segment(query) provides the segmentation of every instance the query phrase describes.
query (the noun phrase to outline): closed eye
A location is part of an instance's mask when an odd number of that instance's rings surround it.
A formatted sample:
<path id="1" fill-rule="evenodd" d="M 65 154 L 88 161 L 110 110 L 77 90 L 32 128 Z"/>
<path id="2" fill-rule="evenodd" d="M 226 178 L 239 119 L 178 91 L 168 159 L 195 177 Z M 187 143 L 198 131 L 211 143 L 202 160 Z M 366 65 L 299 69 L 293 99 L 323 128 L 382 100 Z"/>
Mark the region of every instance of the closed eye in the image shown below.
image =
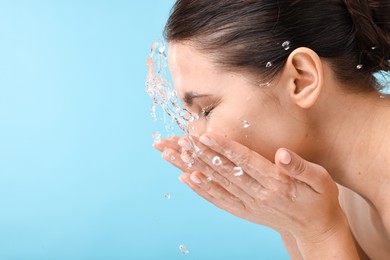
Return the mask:
<path id="1" fill-rule="evenodd" d="M 212 112 L 215 107 L 215 104 L 213 104 L 207 107 L 202 109 L 201 111 L 201 115 L 206 118 L 210 117 L 211 112 Z"/>

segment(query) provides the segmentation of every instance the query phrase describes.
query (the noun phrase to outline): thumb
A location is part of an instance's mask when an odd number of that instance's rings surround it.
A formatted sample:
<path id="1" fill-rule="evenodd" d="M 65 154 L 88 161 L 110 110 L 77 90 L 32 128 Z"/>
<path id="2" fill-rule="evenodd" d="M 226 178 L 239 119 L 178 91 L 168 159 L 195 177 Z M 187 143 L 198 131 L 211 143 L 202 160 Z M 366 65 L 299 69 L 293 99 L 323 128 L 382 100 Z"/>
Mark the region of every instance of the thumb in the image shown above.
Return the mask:
<path id="1" fill-rule="evenodd" d="M 330 184 L 334 183 L 331 177 L 327 171 L 321 166 L 317 164 L 312 163 L 303 159 L 295 153 L 291 151 L 284 148 L 279 148 L 275 155 L 275 164 L 287 175 L 308 185 L 315 191 L 319 193 L 324 193 L 329 185 Z"/>

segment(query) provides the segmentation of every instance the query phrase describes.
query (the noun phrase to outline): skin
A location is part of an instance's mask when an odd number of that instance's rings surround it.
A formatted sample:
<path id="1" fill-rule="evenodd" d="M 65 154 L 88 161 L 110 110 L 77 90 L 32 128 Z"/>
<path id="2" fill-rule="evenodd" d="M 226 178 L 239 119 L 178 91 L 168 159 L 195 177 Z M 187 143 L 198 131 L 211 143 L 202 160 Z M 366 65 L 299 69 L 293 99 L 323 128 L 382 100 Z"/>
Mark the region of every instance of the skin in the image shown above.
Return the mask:
<path id="1" fill-rule="evenodd" d="M 246 220 L 273 228 L 280 233 L 292 259 L 367 259 L 390 259 L 390 190 L 390 174 L 382 169 L 390 168 L 388 157 L 390 150 L 390 101 L 375 91 L 356 93 L 350 91 L 334 77 L 329 61 L 319 58 L 317 54 L 308 48 L 298 48 L 291 53 L 282 70 L 268 87 L 259 87 L 252 75 L 220 70 L 208 56 L 195 49 L 189 42 L 170 42 L 168 61 L 175 87 L 182 102 L 188 101 L 189 93 L 199 95 L 185 105 L 190 111 L 201 115 L 200 119 L 190 125 L 194 135 L 193 139 L 202 152 L 196 157 L 192 168 L 185 167 L 191 147 L 188 139 L 175 137 L 163 140 L 153 146 L 163 152 L 163 157 L 169 161 L 172 154 L 183 159 L 170 162 L 184 172 L 179 178 L 198 194 L 218 207 Z M 237 165 L 245 171 L 242 176 L 233 176 L 233 169 Z M 217 167 L 210 162 L 214 156 L 221 157 L 223 164 Z M 247 128 L 242 128 L 242 120 L 247 120 L 251 125 Z M 206 177 L 211 177 L 213 181 L 207 181 Z"/>

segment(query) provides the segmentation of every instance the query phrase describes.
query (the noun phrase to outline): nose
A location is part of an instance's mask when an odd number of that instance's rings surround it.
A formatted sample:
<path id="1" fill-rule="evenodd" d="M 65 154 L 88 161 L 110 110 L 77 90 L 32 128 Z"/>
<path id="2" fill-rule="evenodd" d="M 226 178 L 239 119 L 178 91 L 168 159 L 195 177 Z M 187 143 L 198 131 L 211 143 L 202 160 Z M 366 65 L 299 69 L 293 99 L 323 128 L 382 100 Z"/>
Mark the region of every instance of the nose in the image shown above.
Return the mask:
<path id="1" fill-rule="evenodd" d="M 198 137 L 204 133 L 206 132 L 206 122 L 202 122 L 205 120 L 200 120 L 202 119 L 195 121 L 188 124 L 188 128 L 190 135 L 192 135 Z"/>

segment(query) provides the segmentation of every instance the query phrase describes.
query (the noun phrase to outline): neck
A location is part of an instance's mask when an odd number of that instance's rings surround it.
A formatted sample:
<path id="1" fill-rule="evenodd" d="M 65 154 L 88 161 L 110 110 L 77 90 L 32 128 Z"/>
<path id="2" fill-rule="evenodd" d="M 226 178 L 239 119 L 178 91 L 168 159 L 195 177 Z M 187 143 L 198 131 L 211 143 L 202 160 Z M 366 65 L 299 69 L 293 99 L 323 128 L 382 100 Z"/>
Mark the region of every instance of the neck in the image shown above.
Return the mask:
<path id="1" fill-rule="evenodd" d="M 390 98 L 381 96 L 377 91 L 361 94 L 344 93 L 340 94 L 333 91 L 319 101 L 317 107 L 313 109 L 311 117 L 313 123 L 310 131 L 311 153 L 310 160 L 321 165 L 326 168 L 336 182 L 358 193 L 370 202 L 377 205 L 383 196 L 383 191 L 386 190 L 383 184 L 390 180 L 390 176 L 386 171 L 389 167 L 387 158 L 390 151 L 389 147 L 390 141 Z"/>

